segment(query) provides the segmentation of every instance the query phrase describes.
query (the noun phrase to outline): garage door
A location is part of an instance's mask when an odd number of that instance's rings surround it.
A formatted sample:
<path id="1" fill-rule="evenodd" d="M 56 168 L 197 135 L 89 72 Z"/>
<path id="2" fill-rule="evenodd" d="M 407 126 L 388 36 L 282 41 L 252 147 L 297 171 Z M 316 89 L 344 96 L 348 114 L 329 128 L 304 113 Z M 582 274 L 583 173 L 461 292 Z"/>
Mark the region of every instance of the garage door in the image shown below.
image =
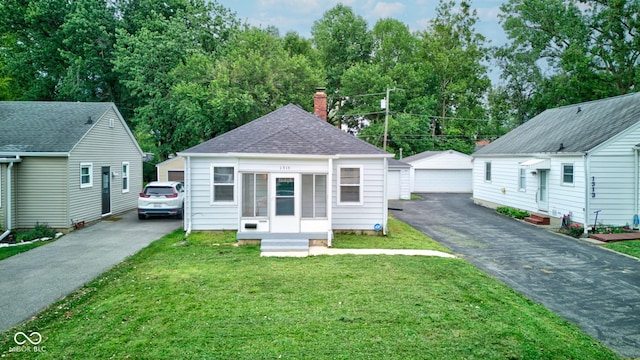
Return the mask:
<path id="1" fill-rule="evenodd" d="M 463 169 L 451 170 L 432 170 L 416 169 L 415 171 L 414 192 L 472 192 L 472 171 Z"/>
<path id="2" fill-rule="evenodd" d="M 387 192 L 387 196 L 389 200 L 396 200 L 400 198 L 400 170 L 388 170 L 387 186 L 388 188 Z"/>
<path id="3" fill-rule="evenodd" d="M 184 171 L 173 170 L 169 170 L 168 173 L 168 181 L 179 181 L 183 182 L 184 180 Z"/>

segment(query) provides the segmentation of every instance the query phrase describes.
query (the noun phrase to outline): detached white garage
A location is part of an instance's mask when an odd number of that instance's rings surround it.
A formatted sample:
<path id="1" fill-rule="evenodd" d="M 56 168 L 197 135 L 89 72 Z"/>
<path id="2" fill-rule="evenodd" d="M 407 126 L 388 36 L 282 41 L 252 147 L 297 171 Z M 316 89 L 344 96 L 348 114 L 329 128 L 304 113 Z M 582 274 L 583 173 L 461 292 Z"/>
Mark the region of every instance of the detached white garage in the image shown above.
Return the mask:
<path id="1" fill-rule="evenodd" d="M 472 193 L 472 173 L 473 165 L 471 156 L 452 150 L 444 151 L 429 151 L 417 154 L 402 160 L 411 165 L 412 192 L 437 192 Z"/>
<path id="2" fill-rule="evenodd" d="M 389 159 L 388 165 L 387 188 L 387 198 L 390 200 L 395 200 L 402 199 L 406 200 L 410 199 L 411 191 L 410 192 L 411 182 L 410 173 L 411 165 L 404 162 L 393 159 Z"/>

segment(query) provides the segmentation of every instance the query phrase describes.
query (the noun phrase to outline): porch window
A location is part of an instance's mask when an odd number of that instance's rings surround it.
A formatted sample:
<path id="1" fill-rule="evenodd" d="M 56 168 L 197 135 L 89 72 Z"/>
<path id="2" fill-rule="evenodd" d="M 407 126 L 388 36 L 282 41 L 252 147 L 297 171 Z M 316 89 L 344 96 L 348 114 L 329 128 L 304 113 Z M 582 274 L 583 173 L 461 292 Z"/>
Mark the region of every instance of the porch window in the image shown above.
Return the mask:
<path id="1" fill-rule="evenodd" d="M 212 166 L 212 187 L 211 191 L 212 197 L 212 202 L 216 203 L 225 202 L 235 202 L 234 192 L 235 194 L 235 168 L 226 166 Z"/>
<path id="2" fill-rule="evenodd" d="M 362 167 L 338 167 L 339 173 L 338 178 L 339 182 L 338 203 L 343 204 L 362 204 Z"/>
<path id="3" fill-rule="evenodd" d="M 248 173 L 244 173 L 242 176 L 242 217 L 264 217 L 268 216 L 268 174 Z"/>
<path id="4" fill-rule="evenodd" d="M 326 175 L 318 174 L 313 175 L 311 174 L 302 174 L 302 218 L 327 218 L 327 193 L 326 188 L 327 184 Z"/>
<path id="5" fill-rule="evenodd" d="M 572 185 L 574 182 L 574 168 L 573 164 L 562 164 L 562 182 L 563 184 Z"/>
<path id="6" fill-rule="evenodd" d="M 520 168 L 519 169 L 519 190 L 521 191 L 525 191 L 526 189 L 526 173 L 527 169 L 522 167 Z"/>
<path id="7" fill-rule="evenodd" d="M 92 163 L 81 163 L 80 166 L 80 187 L 83 188 L 92 187 L 93 179 L 93 167 Z"/>
<path id="8" fill-rule="evenodd" d="M 491 162 L 485 162 L 485 181 L 490 182 L 491 180 Z"/>
<path id="9" fill-rule="evenodd" d="M 122 192 L 125 193 L 129 192 L 129 162 L 123 162 L 122 165 Z"/>

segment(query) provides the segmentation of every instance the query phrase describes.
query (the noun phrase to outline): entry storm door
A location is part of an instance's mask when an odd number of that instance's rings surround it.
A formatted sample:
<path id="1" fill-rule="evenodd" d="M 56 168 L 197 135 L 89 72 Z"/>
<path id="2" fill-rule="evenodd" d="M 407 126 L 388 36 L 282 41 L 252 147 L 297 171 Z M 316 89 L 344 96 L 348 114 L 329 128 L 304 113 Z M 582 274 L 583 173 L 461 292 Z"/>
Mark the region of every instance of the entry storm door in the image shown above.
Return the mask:
<path id="1" fill-rule="evenodd" d="M 300 232 L 300 197 L 299 174 L 274 174 L 271 178 L 271 191 L 272 197 L 270 213 L 271 232 L 276 233 L 295 233 Z"/>
<path id="2" fill-rule="evenodd" d="M 103 215 L 111 213 L 111 196 L 110 173 L 110 167 L 102 167 L 102 213 Z"/>
<path id="3" fill-rule="evenodd" d="M 539 175 L 539 179 L 538 198 L 537 198 L 539 210 L 548 211 L 548 170 L 538 170 Z"/>

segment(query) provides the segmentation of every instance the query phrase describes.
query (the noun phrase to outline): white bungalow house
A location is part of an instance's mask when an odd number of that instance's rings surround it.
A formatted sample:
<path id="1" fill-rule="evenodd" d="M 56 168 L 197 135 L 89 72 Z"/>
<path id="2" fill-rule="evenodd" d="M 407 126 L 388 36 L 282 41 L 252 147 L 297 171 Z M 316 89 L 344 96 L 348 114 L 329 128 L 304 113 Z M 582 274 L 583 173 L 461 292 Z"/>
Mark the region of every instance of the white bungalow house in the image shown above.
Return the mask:
<path id="1" fill-rule="evenodd" d="M 573 222 L 583 224 L 586 229 L 594 223 L 595 212 L 599 210 L 598 223 L 619 226 L 633 223 L 635 215 L 639 213 L 640 193 L 639 153 L 640 147 L 640 93 L 626 95 L 547 110 L 488 145 L 474 153 L 473 186 L 473 197 L 477 203 L 492 206 L 503 205 L 547 215 L 558 220 L 569 213 Z"/>
<path id="2" fill-rule="evenodd" d="M 471 156 L 454 150 L 447 150 L 443 151 L 426 151 L 403 159 L 403 161 L 411 165 L 411 192 L 435 192 L 470 193 L 472 190 L 472 173 L 473 165 Z"/>
<path id="3" fill-rule="evenodd" d="M 387 163 L 392 155 L 338 129 L 319 117 L 295 105 L 290 104 L 251 122 L 177 154 L 185 158 L 185 230 L 237 230 L 238 240 L 260 240 L 263 251 L 267 251 L 267 242 L 271 241 L 274 248 L 290 250 L 296 247 L 308 248 L 310 241 L 317 240 L 331 244 L 333 231 L 385 232 L 387 222 Z M 326 107 L 326 94 L 316 93 L 316 109 Z"/>

